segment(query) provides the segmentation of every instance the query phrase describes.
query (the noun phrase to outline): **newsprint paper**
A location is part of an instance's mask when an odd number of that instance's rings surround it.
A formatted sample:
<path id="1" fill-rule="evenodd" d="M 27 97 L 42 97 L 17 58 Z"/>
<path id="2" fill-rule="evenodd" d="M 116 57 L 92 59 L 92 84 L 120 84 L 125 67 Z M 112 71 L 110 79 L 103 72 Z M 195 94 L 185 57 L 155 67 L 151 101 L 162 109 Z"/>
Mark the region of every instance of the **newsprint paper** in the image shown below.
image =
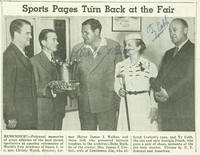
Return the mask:
<path id="1" fill-rule="evenodd" d="M 31 154 L 137 154 L 178 154 L 200 155 L 200 125 L 199 121 L 200 115 L 200 99 L 198 94 L 200 87 L 200 57 L 199 53 L 200 47 L 200 25 L 199 14 L 200 4 L 199 0 L 101 0 L 97 1 L 61 0 L 57 1 L 37 0 L 1 0 L 0 14 L 1 22 L 0 26 L 1 70 L 0 80 L 1 90 L 1 115 L 0 154 L 4 155 Z"/>

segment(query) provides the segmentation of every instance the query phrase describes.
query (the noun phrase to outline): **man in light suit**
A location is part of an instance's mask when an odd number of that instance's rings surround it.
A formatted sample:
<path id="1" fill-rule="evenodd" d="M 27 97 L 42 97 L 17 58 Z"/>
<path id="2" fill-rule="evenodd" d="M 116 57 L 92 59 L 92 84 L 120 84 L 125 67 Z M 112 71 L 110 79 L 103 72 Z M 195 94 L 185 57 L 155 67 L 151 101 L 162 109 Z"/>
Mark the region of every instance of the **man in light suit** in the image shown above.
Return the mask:
<path id="1" fill-rule="evenodd" d="M 31 62 L 33 66 L 35 78 L 37 89 L 37 95 L 38 117 L 38 124 L 37 128 L 40 130 L 61 130 L 62 128 L 62 121 L 65 114 L 65 111 L 66 97 L 63 93 L 59 93 L 49 87 L 49 83 L 53 81 L 57 81 L 61 80 L 60 78 L 59 67 L 55 62 L 55 58 L 53 54 L 53 52 L 57 50 L 57 45 L 58 45 L 56 32 L 54 30 L 50 29 L 45 29 L 40 32 L 39 36 L 39 40 L 42 50 L 40 53 L 31 58 Z"/>
<path id="2" fill-rule="evenodd" d="M 98 127 L 100 131 L 101 130 L 116 130 L 116 120 L 117 122 L 116 114 L 118 107 L 119 98 L 117 96 L 114 91 L 114 72 L 116 63 L 122 60 L 122 56 L 120 51 L 120 47 L 118 43 L 112 40 L 101 37 L 101 31 L 102 27 L 100 22 L 95 19 L 89 19 L 82 23 L 82 34 L 84 41 L 84 43 L 79 44 L 74 47 L 72 53 L 71 60 L 81 60 L 78 64 L 77 71 L 77 78 L 80 83 L 80 93 L 78 106 L 79 110 L 79 116 L 82 130 L 97 130 Z"/>
<path id="3" fill-rule="evenodd" d="M 171 40 L 174 43 L 175 47 L 167 51 L 164 56 L 157 78 L 161 84 L 161 90 L 155 93 L 155 97 L 159 104 L 158 108 L 161 121 L 161 130 L 166 131 L 195 131 L 195 114 L 194 91 L 194 44 L 189 40 L 187 36 L 188 30 L 188 25 L 185 19 L 177 18 L 172 20 L 169 27 L 169 31 Z"/>
<path id="4" fill-rule="evenodd" d="M 31 32 L 31 24 L 27 21 L 23 19 L 17 19 L 12 21 L 10 25 L 10 32 L 12 40 L 11 44 L 7 48 L 3 55 L 3 107 L 4 119 L 6 124 L 6 128 L 8 129 L 27 130 L 31 130 L 36 129 L 37 119 L 36 95 L 36 90 L 32 66 L 29 59 L 25 53 L 25 47 L 30 46 Z"/>

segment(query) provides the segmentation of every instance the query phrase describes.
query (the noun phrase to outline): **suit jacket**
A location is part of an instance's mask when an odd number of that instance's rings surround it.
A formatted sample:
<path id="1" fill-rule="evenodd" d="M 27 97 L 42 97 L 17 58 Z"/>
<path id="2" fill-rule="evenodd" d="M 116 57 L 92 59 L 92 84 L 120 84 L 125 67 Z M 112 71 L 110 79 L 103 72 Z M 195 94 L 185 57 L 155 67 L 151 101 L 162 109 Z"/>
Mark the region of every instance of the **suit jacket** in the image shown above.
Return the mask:
<path id="1" fill-rule="evenodd" d="M 159 108 L 161 116 L 161 120 L 163 116 L 163 118 L 168 118 L 176 120 L 189 120 L 191 124 L 192 125 L 186 124 L 186 126 L 191 126 L 192 131 L 194 128 L 195 121 L 194 117 L 195 115 L 194 92 L 194 44 L 190 41 L 188 40 L 180 50 L 177 54 L 178 55 L 173 56 L 175 48 L 173 48 L 167 51 L 163 59 L 160 70 L 158 74 L 158 78 L 162 85 L 166 90 L 168 92 L 169 98 L 166 103 L 161 103 L 159 104 Z M 181 125 L 179 128 L 184 130 L 184 123 L 182 128 Z"/>
<path id="2" fill-rule="evenodd" d="M 36 95 L 36 89 L 32 66 L 28 58 L 26 58 L 16 46 L 12 43 L 11 43 L 7 48 L 3 55 L 3 91 L 4 119 L 7 120 L 13 119 L 17 119 L 18 123 L 17 125 L 17 129 L 30 129 L 34 126 L 36 125 L 37 117 Z"/>
<path id="3" fill-rule="evenodd" d="M 54 80 L 60 80 L 60 76 L 59 71 L 55 64 L 52 64 L 47 57 L 44 52 L 40 52 L 40 53 L 31 58 L 31 62 L 33 66 L 35 78 L 37 89 L 37 93 L 38 113 L 38 118 L 45 120 L 54 120 L 56 116 L 61 115 L 63 118 L 65 114 L 65 110 L 66 98 L 64 94 L 56 94 L 56 97 L 54 98 L 50 89 L 47 85 L 50 82 Z"/>
<path id="4" fill-rule="evenodd" d="M 115 66 L 118 62 L 122 60 L 122 56 L 120 50 L 120 45 L 116 42 L 107 38 L 105 46 L 101 46 L 97 54 L 96 58 L 94 58 L 91 52 L 88 48 L 85 48 L 83 43 L 79 44 L 73 48 L 71 59 L 72 61 L 75 59 L 80 59 L 77 69 L 77 79 L 79 80 L 80 84 L 79 109 L 81 111 L 96 113 L 101 112 L 107 111 L 118 107 L 120 99 L 114 91 L 114 76 Z"/>

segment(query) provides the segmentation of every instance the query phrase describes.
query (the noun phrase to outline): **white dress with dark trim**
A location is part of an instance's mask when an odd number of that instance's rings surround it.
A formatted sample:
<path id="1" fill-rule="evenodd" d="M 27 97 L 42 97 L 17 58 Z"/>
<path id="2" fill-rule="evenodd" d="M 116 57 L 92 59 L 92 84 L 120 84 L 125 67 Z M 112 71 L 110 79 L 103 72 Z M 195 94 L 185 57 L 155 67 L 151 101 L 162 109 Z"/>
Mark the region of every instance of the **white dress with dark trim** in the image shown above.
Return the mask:
<path id="1" fill-rule="evenodd" d="M 157 108 L 157 104 L 154 99 L 152 89 L 150 92 L 150 88 L 149 79 L 152 77 L 156 77 L 158 72 L 157 69 L 156 65 L 147 60 L 147 59 L 140 57 L 139 61 L 134 64 L 131 63 L 130 58 L 125 59 L 124 61 L 120 62 L 116 65 L 115 76 L 115 83 L 114 85 L 116 93 L 119 94 L 119 89 L 123 87 L 121 78 L 117 77 L 117 75 L 122 74 L 126 77 L 125 78 L 126 90 L 128 91 L 127 98 L 129 115 L 130 123 L 130 129 L 136 131 L 157 131 L 158 129 L 157 121 L 150 122 L 152 121 L 149 117 L 151 109 L 152 108 Z M 124 98 L 122 97 L 121 99 L 120 106 L 117 130 L 124 131 L 128 130 L 126 111 Z"/>

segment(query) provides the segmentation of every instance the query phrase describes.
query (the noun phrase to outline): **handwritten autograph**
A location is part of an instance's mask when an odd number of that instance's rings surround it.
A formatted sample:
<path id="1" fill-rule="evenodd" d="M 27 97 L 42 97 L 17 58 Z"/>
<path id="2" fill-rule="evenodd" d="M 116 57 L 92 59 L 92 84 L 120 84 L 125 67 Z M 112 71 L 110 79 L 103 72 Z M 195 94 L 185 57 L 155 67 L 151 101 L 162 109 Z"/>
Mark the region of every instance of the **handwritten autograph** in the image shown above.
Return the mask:
<path id="1" fill-rule="evenodd" d="M 94 54 L 92 51 L 88 50 L 80 49 L 82 50 L 78 50 L 74 52 L 75 55 L 79 55 L 81 57 L 88 57 L 93 56 L 94 57 L 102 55 L 102 52 L 100 51 L 96 52 L 95 50 Z M 114 49 L 108 49 L 108 51 L 106 51 L 106 54 L 109 55 L 122 55 L 121 50 L 117 50 L 117 51 Z"/>
<path id="2" fill-rule="evenodd" d="M 169 21 L 168 21 L 166 16 L 162 19 L 163 20 L 155 23 L 153 23 L 149 24 L 147 28 L 147 33 L 149 33 L 153 35 L 153 37 L 152 41 L 154 41 L 158 38 L 160 37 L 160 36 L 168 26 L 169 25 Z"/>

